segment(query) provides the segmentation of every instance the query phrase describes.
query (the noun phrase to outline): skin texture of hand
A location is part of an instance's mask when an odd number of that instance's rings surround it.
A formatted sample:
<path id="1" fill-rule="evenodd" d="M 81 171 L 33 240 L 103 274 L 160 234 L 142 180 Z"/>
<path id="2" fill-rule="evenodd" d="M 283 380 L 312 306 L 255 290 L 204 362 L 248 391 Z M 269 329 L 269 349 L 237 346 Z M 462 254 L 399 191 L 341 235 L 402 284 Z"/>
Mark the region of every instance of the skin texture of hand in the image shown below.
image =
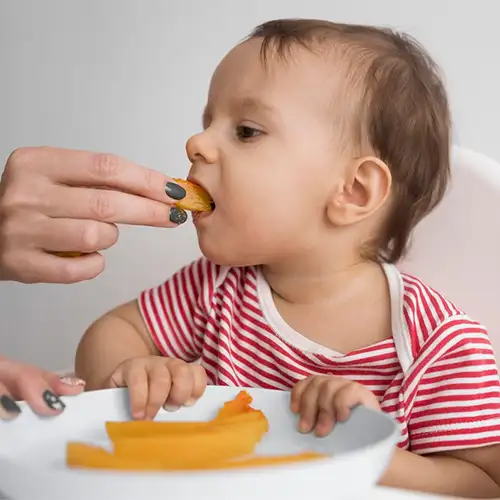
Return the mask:
<path id="1" fill-rule="evenodd" d="M 156 356 L 146 356 L 126 360 L 117 367 L 112 374 L 107 385 L 109 388 L 128 387 L 132 417 L 138 419 L 153 419 L 161 407 L 169 411 L 174 411 L 183 406 L 192 406 L 203 394 L 206 388 L 207 382 L 206 372 L 202 366 L 195 364 L 189 364 L 181 360 Z"/>
<path id="2" fill-rule="evenodd" d="M 342 422 L 348 419 L 352 408 L 358 405 L 363 405 L 378 410 L 379 404 L 374 394 L 362 385 L 340 377 L 328 376 L 311 376 L 302 380 L 295 385 L 291 394 L 291 410 L 300 416 L 299 423 L 299 430 L 305 433 L 313 432 L 321 438 L 329 434 L 337 421 Z"/>
<path id="3" fill-rule="evenodd" d="M 74 378 L 61 378 L 55 374 L 36 367 L 20 363 L 0 356 L 0 419 L 9 420 L 17 417 L 21 410 L 15 400 L 24 400 L 29 404 L 35 413 L 45 416 L 57 416 L 64 410 L 65 406 L 58 396 L 75 396 L 83 392 L 85 383 L 81 380 Z"/>
<path id="4" fill-rule="evenodd" d="M 498 498 L 500 494 L 500 469 L 497 465 L 500 461 L 500 446 L 486 446 L 481 448 L 457 450 L 424 456 L 418 455 L 407 450 L 396 448 L 392 459 L 379 484 L 385 486 L 428 493 L 455 496 L 466 498 Z M 302 380 L 294 386 L 291 396 L 291 410 L 299 415 L 299 430 L 306 433 L 314 431 L 317 436 L 324 437 L 332 431 L 335 423 L 347 420 L 353 407 L 361 404 L 379 411 L 379 404 L 374 394 L 362 385 L 343 378 L 330 376 L 313 376 Z"/>
<path id="5" fill-rule="evenodd" d="M 186 195 L 185 191 L 162 173 L 142 167 L 115 155 L 44 147 L 18 149 L 11 154 L 6 163 L 0 186 L 0 279 L 32 283 L 71 283 L 91 279 L 104 271 L 105 259 L 99 252 L 113 246 L 118 238 L 117 224 L 141 225 L 159 227 L 176 227 L 187 219 L 187 213 L 172 205 Z M 53 252 L 82 252 L 83 256 L 71 258 L 57 257 Z"/>

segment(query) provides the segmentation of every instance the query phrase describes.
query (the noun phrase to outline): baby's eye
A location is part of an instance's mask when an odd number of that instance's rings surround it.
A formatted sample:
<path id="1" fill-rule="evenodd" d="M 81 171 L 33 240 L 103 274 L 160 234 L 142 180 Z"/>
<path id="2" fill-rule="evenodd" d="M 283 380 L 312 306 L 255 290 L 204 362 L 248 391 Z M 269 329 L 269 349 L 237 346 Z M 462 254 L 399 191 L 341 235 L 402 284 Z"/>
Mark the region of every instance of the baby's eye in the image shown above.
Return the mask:
<path id="1" fill-rule="evenodd" d="M 247 126 L 238 126 L 236 129 L 236 134 L 239 140 L 243 141 L 247 141 L 255 138 L 261 135 L 261 131 L 258 130 L 254 128 Z"/>

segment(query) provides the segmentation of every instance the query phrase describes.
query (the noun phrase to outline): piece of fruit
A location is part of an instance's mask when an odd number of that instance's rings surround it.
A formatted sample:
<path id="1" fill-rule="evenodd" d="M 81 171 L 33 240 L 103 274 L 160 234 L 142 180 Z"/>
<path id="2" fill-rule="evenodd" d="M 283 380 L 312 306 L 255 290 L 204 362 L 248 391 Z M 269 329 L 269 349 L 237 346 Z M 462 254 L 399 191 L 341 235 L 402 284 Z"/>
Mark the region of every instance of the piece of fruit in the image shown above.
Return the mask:
<path id="1" fill-rule="evenodd" d="M 106 422 L 106 431 L 112 443 L 112 452 L 95 445 L 75 442 L 67 442 L 66 461 L 68 467 L 80 469 L 99 469 L 133 471 L 161 471 L 233 469 L 249 467 L 261 467 L 319 459 L 326 456 L 315 452 L 305 452 L 288 455 L 266 456 L 257 456 L 253 455 L 257 446 L 270 428 L 263 411 L 251 408 L 252 398 L 244 389 L 231 400 L 226 402 L 213 419 L 208 421 L 182 422 L 135 421 L 117 422 Z"/>
<path id="2" fill-rule="evenodd" d="M 54 253 L 52 254 L 60 257 L 69 258 L 79 257 L 83 255 L 83 253 L 82 252 L 72 251 L 67 251 L 65 252 L 51 252 Z"/>
<path id="3" fill-rule="evenodd" d="M 213 210 L 213 201 L 209 194 L 199 185 L 187 180 L 179 179 L 174 179 L 172 180 L 185 189 L 187 195 L 183 199 L 177 202 L 175 205 L 182 209 L 194 212 L 207 212 Z"/>
<path id="4" fill-rule="evenodd" d="M 223 427 L 227 429 L 232 426 L 236 426 L 240 428 L 246 426 L 256 429 L 263 434 L 268 431 L 268 422 L 263 413 L 259 410 L 253 410 L 248 412 L 233 415 L 222 419 L 218 417 L 210 421 L 180 422 L 142 421 L 106 422 L 106 433 L 112 442 L 116 442 L 123 439 L 154 437 L 158 438 L 185 435 L 191 435 L 204 432 Z"/>

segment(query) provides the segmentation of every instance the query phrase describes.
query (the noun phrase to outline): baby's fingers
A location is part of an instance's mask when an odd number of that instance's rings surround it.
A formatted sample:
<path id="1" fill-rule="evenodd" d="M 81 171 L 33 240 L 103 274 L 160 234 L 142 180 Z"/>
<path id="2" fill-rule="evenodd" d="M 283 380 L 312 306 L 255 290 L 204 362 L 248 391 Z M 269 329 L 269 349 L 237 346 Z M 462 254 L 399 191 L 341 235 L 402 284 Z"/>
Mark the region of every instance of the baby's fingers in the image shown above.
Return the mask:
<path id="1" fill-rule="evenodd" d="M 154 363 L 149 367 L 147 372 L 148 374 L 149 391 L 147 404 L 145 412 L 145 418 L 152 419 L 156 416 L 159 410 L 164 404 L 168 397 L 171 389 L 172 382 L 170 373 L 166 365 L 162 363 Z"/>
<path id="2" fill-rule="evenodd" d="M 176 359 L 170 359 L 167 366 L 170 372 L 172 383 L 169 394 L 164 406 L 167 411 L 175 411 L 188 402 L 189 405 L 193 392 L 194 384 L 195 380 L 193 371 L 189 365 L 183 361 Z"/>
<path id="3" fill-rule="evenodd" d="M 356 406 L 363 405 L 373 409 L 379 409 L 379 404 L 374 394 L 364 387 L 357 384 L 352 383 L 346 385 L 339 389 L 333 400 L 333 407 L 337 420 L 341 422 L 346 421 L 349 417 L 352 409 Z"/>
<path id="4" fill-rule="evenodd" d="M 299 422 L 299 431 L 305 433 L 310 433 L 315 426 L 317 421 L 319 407 L 318 406 L 318 399 L 319 393 L 323 384 L 320 379 L 315 378 L 314 377 L 301 394 L 300 399 L 300 408 L 299 413 L 300 417 Z"/>
<path id="5" fill-rule="evenodd" d="M 336 418 L 333 402 L 336 394 L 339 389 L 338 385 L 333 383 L 324 383 L 319 391 L 317 404 L 318 406 L 318 411 L 315 428 L 316 436 L 323 437 L 329 434 L 333 429 Z"/>
<path id="6" fill-rule="evenodd" d="M 131 414 L 134 419 L 141 419 L 145 418 L 148 399 L 148 376 L 144 365 L 140 363 L 132 364 L 128 365 L 127 370 L 123 370 L 121 374 L 117 374 L 116 382 L 122 382 L 122 384 L 117 384 L 116 387 L 128 387 L 130 407 Z"/>
<path id="7" fill-rule="evenodd" d="M 298 383 L 296 383 L 291 392 L 290 408 L 292 412 L 296 413 L 296 414 L 300 413 L 301 409 L 301 404 L 302 396 L 313 379 L 312 377 L 311 377 L 300 380 Z"/>
<path id="8" fill-rule="evenodd" d="M 194 404 L 204 393 L 207 385 L 207 377 L 205 369 L 201 365 L 195 364 L 191 364 L 190 367 L 192 371 L 194 380 L 193 383 L 193 387 L 191 396 L 185 403 L 186 406 L 190 406 Z"/>

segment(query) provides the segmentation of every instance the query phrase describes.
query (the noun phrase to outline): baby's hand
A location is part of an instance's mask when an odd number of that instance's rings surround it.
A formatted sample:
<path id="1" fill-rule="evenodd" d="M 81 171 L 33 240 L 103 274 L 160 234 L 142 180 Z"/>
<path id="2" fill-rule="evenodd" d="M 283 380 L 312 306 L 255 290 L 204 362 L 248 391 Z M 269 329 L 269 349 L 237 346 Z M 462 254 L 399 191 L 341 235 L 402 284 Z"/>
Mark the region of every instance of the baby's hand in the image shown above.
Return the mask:
<path id="1" fill-rule="evenodd" d="M 204 393 L 207 383 L 206 372 L 202 366 L 195 364 L 190 364 L 178 359 L 155 356 L 148 356 L 129 359 L 123 362 L 115 369 L 110 378 L 107 387 L 113 388 L 122 387 L 128 387 L 132 417 L 138 419 L 153 419 L 162 406 L 168 411 L 174 411 L 183 406 L 192 406 Z"/>
<path id="2" fill-rule="evenodd" d="M 360 384 L 340 377 L 328 376 L 311 376 L 300 381 L 294 387 L 291 394 L 291 410 L 300 415 L 299 430 L 305 433 L 315 430 L 316 435 L 323 437 L 332 431 L 334 424 L 338 421 L 342 422 L 348 419 L 352 408 L 360 404 L 375 409 L 380 409 L 377 399 L 373 393 Z"/>

